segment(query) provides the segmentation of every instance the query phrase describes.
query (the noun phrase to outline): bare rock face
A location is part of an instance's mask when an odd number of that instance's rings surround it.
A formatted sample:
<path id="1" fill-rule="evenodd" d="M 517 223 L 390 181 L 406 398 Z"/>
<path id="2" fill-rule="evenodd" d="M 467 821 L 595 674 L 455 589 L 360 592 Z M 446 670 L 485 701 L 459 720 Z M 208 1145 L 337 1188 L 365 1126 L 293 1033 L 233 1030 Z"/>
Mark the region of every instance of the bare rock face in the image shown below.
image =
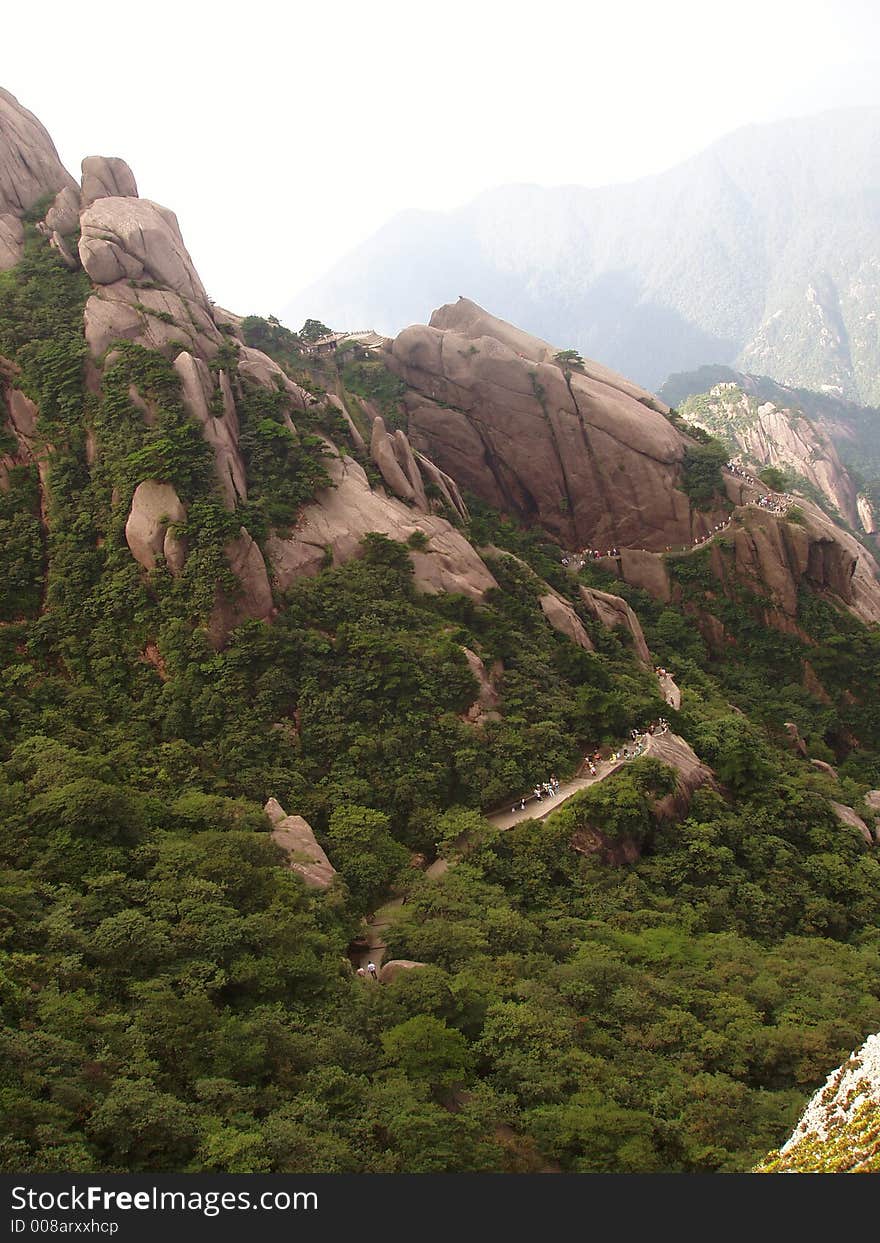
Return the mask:
<path id="1" fill-rule="evenodd" d="M 619 575 L 627 582 L 646 591 L 657 600 L 667 604 L 671 599 L 672 589 L 668 569 L 661 554 L 635 549 L 623 548 L 620 553 L 619 564 Z"/>
<path id="2" fill-rule="evenodd" d="M 66 187 L 77 193 L 76 183 L 63 167 L 51 138 L 36 117 L 20 105 L 13 95 L 0 88 L 0 270 L 5 270 L 15 265 L 21 257 L 23 244 L 22 215 L 46 194 L 59 192 Z"/>
<path id="3" fill-rule="evenodd" d="M 305 506 L 292 536 L 285 538 L 272 534 L 265 544 L 281 591 L 298 578 L 316 575 L 329 561 L 336 566 L 359 556 L 361 540 L 369 532 L 377 532 L 403 542 L 418 529 L 428 538 L 428 551 L 411 551 L 416 586 L 432 594 L 440 591 L 459 592 L 479 601 L 497 582 L 466 539 L 441 517 L 417 514 L 399 501 L 373 492 L 363 468 L 351 458 L 340 454 L 328 443 L 334 454 L 325 461 L 333 486 L 320 492 L 314 501 Z"/>
<path id="4" fill-rule="evenodd" d="M 79 245 L 80 260 L 92 281 L 98 285 L 111 285 L 122 280 L 149 280 L 207 308 L 208 298 L 182 239 L 177 219 L 173 212 L 148 200 L 126 197 L 107 197 L 98 199 L 82 212 L 80 219 L 82 233 Z"/>
<path id="5" fill-rule="evenodd" d="M 110 285 L 99 286 L 87 301 L 84 314 L 85 336 L 92 358 L 101 359 L 117 339 L 131 340 L 151 350 L 167 351 L 182 341 L 191 353 L 203 359 L 213 360 L 224 340 L 206 306 L 196 301 L 191 301 L 168 289 L 132 288 L 126 279 Z"/>
<path id="6" fill-rule="evenodd" d="M 125 537 L 132 554 L 142 567 L 148 570 L 154 569 L 158 555 L 163 555 L 172 573 L 177 574 L 182 570 L 185 557 L 185 549 L 168 529 L 171 524 L 185 521 L 186 511 L 172 485 L 148 479 L 139 484 L 133 495 L 131 509 L 125 528 Z"/>
<path id="7" fill-rule="evenodd" d="M 745 582 L 772 600 L 778 613 L 792 620 L 796 617 L 798 589 L 802 585 L 834 594 L 860 620 L 868 624 L 880 621 L 880 585 L 877 562 L 858 541 L 833 523 L 813 503 L 799 502 L 803 517 L 801 523 L 788 522 L 785 517 L 748 506 L 738 510 L 736 517 L 741 525 L 734 532 L 735 563 L 731 569 L 740 583 Z"/>
<path id="8" fill-rule="evenodd" d="M 83 159 L 81 166 L 82 173 L 81 188 L 81 205 L 84 210 L 99 198 L 138 197 L 137 185 L 131 169 L 124 160 L 114 157 L 91 156 Z"/>
<path id="9" fill-rule="evenodd" d="M 391 983 L 396 978 L 414 969 L 425 967 L 427 964 L 418 961 L 410 960 L 390 960 L 383 964 L 379 972 L 379 982 L 385 984 Z"/>
<path id="10" fill-rule="evenodd" d="M 627 602 L 618 596 L 582 585 L 580 592 L 582 600 L 593 617 L 608 629 L 625 628 L 631 634 L 636 654 L 641 663 L 647 666 L 651 665 L 651 656 L 638 618 Z"/>
<path id="11" fill-rule="evenodd" d="M 581 622 L 571 605 L 556 594 L 544 594 L 539 599 L 540 607 L 550 625 L 584 650 L 593 651 L 594 647 Z"/>
<path id="12" fill-rule="evenodd" d="M 239 426 L 232 393 L 227 379 L 223 384 L 225 373 L 221 373 L 219 392 L 222 413 L 214 414 L 212 406 L 216 398 L 212 374 L 205 362 L 187 352 L 181 352 L 172 364 L 180 378 L 184 405 L 201 426 L 205 439 L 214 450 L 216 472 L 229 510 L 234 509 L 237 501 L 247 499 L 246 472 L 238 444 Z"/>
<path id="13" fill-rule="evenodd" d="M 855 830 L 862 838 L 869 847 L 873 844 L 872 834 L 865 823 L 852 808 L 830 800 L 830 805 L 835 815 L 841 823 L 848 828 Z"/>
<path id="14" fill-rule="evenodd" d="M 570 547 L 632 544 L 656 548 L 689 541 L 693 526 L 688 498 L 678 490 L 686 440 L 659 411 L 666 408 L 641 390 L 592 363 L 569 373 L 552 361 L 553 349 L 463 300 L 434 314 L 430 327 L 408 327 L 387 347 L 386 362 L 408 385 L 409 438 L 415 450 L 423 452 L 460 483 L 494 505 L 545 527 Z"/>
<path id="15" fill-rule="evenodd" d="M 245 346 L 238 351 L 238 369 L 240 376 L 262 387 L 280 389 L 291 399 L 289 409 L 293 414 L 315 404 L 316 398 L 291 380 L 277 363 L 261 351 Z"/>
<path id="16" fill-rule="evenodd" d="M 299 874 L 310 887 L 328 889 L 337 874 L 325 853 L 317 842 L 312 829 L 303 817 L 295 815 L 288 816 L 277 800 L 270 798 L 263 808 L 273 825 L 271 833 L 272 840 L 287 854 L 288 867 Z"/>
<path id="17" fill-rule="evenodd" d="M 18 217 L 11 214 L 0 215 L 0 271 L 8 270 L 16 265 L 22 257 L 24 244 L 24 229 L 21 221 Z"/>
<path id="18" fill-rule="evenodd" d="M 452 329 L 471 338 L 486 336 L 492 337 L 507 346 L 519 356 L 531 361 L 553 363 L 558 348 L 492 315 L 470 299 L 459 298 L 456 303 L 446 305 L 433 312 L 429 326 L 441 329 Z M 586 360 L 580 370 L 588 377 L 621 391 L 650 407 L 665 413 L 669 409 L 659 398 L 594 360 Z"/>

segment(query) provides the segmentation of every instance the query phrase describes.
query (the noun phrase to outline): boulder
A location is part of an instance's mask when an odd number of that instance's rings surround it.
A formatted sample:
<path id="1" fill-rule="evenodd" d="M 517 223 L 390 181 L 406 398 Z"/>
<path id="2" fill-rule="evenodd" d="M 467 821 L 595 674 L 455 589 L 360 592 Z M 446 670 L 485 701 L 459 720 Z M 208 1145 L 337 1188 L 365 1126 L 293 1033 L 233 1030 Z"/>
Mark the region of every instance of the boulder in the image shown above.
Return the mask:
<path id="1" fill-rule="evenodd" d="M 815 769 L 831 777 L 836 781 L 838 780 L 838 770 L 826 762 L 812 758 L 808 761 Z"/>
<path id="2" fill-rule="evenodd" d="M 620 597 L 591 587 L 581 586 L 580 595 L 586 607 L 592 616 L 608 629 L 623 628 L 629 631 L 633 641 L 633 647 L 640 662 L 647 666 L 651 666 L 651 656 L 638 618 L 627 602 Z"/>
<path id="3" fill-rule="evenodd" d="M 286 854 L 288 867 L 299 874 L 308 885 L 315 888 L 327 889 L 332 883 L 336 873 L 325 853 L 319 845 L 309 824 L 302 816 L 288 815 L 273 797 L 265 804 L 264 809 L 273 826 L 271 832 L 272 839 Z"/>
<path id="4" fill-rule="evenodd" d="M 855 830 L 862 838 L 868 846 L 873 845 L 873 836 L 865 823 L 852 808 L 829 799 L 829 804 L 838 820 L 847 827 Z"/>
<path id="5" fill-rule="evenodd" d="M 880 815 L 880 790 L 873 790 L 866 793 L 864 801 L 870 810 L 876 815 Z"/>
<path id="6" fill-rule="evenodd" d="M 369 532 L 377 532 L 404 543 L 417 529 L 428 538 L 428 551 L 411 551 L 416 586 L 427 593 L 456 592 L 480 601 L 497 583 L 470 543 L 444 519 L 436 516 L 418 514 L 398 500 L 373 491 L 362 467 L 349 456 L 341 455 L 328 440 L 326 465 L 332 486 L 321 491 L 312 502 L 304 507 L 292 535 L 282 538 L 276 533 L 270 534 L 265 546 L 282 592 L 297 578 L 317 575 L 327 563 L 339 565 L 359 556 L 362 538 Z"/>
<path id="7" fill-rule="evenodd" d="M 185 560 L 185 548 L 168 529 L 171 524 L 185 522 L 186 511 L 174 488 L 169 484 L 153 480 L 145 480 L 138 485 L 132 497 L 131 509 L 125 527 L 125 537 L 133 557 L 147 570 L 155 569 L 158 555 L 163 555 L 172 574 L 180 574 Z"/>
<path id="8" fill-rule="evenodd" d="M 57 195 L 45 218 L 45 225 L 48 230 L 58 233 L 63 236 L 75 232 L 79 226 L 80 201 L 79 196 L 71 186 L 65 186 Z"/>
<path id="9" fill-rule="evenodd" d="M 677 775 L 677 782 L 675 791 L 661 799 L 654 806 L 655 815 L 663 819 L 678 819 L 687 813 L 694 793 L 704 785 L 718 789 L 713 770 L 703 763 L 685 740 L 670 731 L 660 735 L 649 735 L 645 753 L 674 769 Z"/>
<path id="10" fill-rule="evenodd" d="M 84 210 L 99 198 L 138 197 L 137 183 L 126 161 L 116 157 L 89 156 L 83 159 L 81 166 L 82 175 L 81 184 L 81 206 Z"/>
<path id="11" fill-rule="evenodd" d="M 149 200 L 126 197 L 105 197 L 96 200 L 81 213 L 80 259 L 89 277 L 96 285 L 110 285 L 122 280 L 148 280 L 173 291 L 188 300 L 199 303 L 208 311 L 209 305 L 207 295 L 182 239 L 177 219 L 173 212 Z"/>
<path id="12" fill-rule="evenodd" d="M 539 599 L 539 605 L 550 625 L 584 650 L 593 651 L 594 647 L 582 623 L 569 603 L 556 594 L 544 594 Z"/>
<path id="13" fill-rule="evenodd" d="M 390 960 L 384 963 L 379 972 L 379 982 L 385 984 L 391 983 L 395 978 L 414 969 L 425 967 L 427 964 L 418 961 L 408 960 Z"/>

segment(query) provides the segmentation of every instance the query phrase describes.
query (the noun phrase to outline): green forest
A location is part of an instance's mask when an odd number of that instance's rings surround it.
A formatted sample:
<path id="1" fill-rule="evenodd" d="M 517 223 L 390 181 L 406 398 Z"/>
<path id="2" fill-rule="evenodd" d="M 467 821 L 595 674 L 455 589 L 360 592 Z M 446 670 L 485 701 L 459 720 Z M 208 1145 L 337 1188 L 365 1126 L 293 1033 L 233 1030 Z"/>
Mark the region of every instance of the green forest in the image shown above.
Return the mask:
<path id="1" fill-rule="evenodd" d="M 829 799 L 858 808 L 866 790 L 880 787 L 880 635 L 807 593 L 800 602 L 801 637 L 767 629 L 756 597 L 719 597 L 703 554 L 669 560 L 681 602 L 664 606 L 591 566 L 571 575 L 552 543 L 470 498 L 470 541 L 498 549 L 489 565 L 499 585 L 484 601 L 416 592 L 408 546 L 368 534 L 359 558 L 278 592 L 273 622 L 244 621 L 221 647 L 212 639 L 211 613 L 237 590 L 222 549 L 244 524 L 258 542 L 288 525 L 327 479 L 321 433 L 339 434 L 339 419 L 318 403 L 291 437 L 274 396 L 237 376 L 233 339 L 220 361 L 236 383 L 250 498 L 231 513 L 221 503 L 208 447 L 186 411 L 168 354 L 117 342 L 98 391 L 86 384 L 82 312 L 89 288 L 30 226 L 25 260 L 0 277 L 0 354 L 15 367 L 15 385 L 37 404 L 44 466 L 13 464 L 0 497 L 0 1168 L 7 1171 L 355 1172 L 734 1171 L 750 1169 L 785 1138 L 817 1084 L 880 1023 L 880 860 L 834 816 Z M 571 776 L 588 749 L 615 744 L 662 713 L 717 777 L 676 821 L 656 812 L 675 774 L 645 757 L 550 815 L 500 834 L 483 817 L 551 772 Z M 171 482 L 187 508 L 185 569 L 141 571 L 123 536 L 134 487 L 147 476 Z M 622 594 L 637 612 L 655 659 L 673 670 L 684 694 L 680 712 L 670 711 L 622 632 L 603 629 L 583 608 L 580 583 Z M 271 840 L 262 805 L 271 797 L 309 821 L 339 875 L 327 892 L 307 888 Z M 393 896 L 402 897 L 387 956 L 427 964 L 380 986 L 355 976 L 346 952 L 365 916 Z M 462 648 L 503 666 L 499 717 L 476 727 L 464 718 L 478 691 Z M 596 650 L 588 653 L 549 628 L 536 602 L 549 583 L 575 607 Z M 640 858 L 626 866 L 572 848 L 573 835 L 589 824 L 637 844 Z M 252 316 L 250 331 L 298 381 L 310 382 L 290 334 Z M 345 363 L 352 388 L 394 406 L 396 390 L 367 364 Z M 733 640 L 725 654 L 709 650 L 693 620 L 702 608 L 714 611 Z M 440 878 L 413 864 L 443 856 L 463 831 L 474 847 Z M 796 723 L 812 757 L 836 766 L 836 778 L 793 753 L 783 723 Z M 718 461 L 695 452 L 692 485 L 701 498 Z M 801 685 L 806 658 L 829 693 L 822 703 Z M 0 410 L 0 455 L 16 447 L 7 412 Z M 149 426 L 129 398 L 134 384 L 156 413 Z"/>

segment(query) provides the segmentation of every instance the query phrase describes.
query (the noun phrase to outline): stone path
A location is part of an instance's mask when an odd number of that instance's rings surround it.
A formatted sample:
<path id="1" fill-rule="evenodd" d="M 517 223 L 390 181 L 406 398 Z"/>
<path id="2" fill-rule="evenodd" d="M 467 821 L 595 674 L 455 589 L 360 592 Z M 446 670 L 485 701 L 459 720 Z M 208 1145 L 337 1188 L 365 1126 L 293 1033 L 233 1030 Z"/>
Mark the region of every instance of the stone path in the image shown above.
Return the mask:
<path id="1" fill-rule="evenodd" d="M 542 820 L 576 794 L 605 779 L 636 759 L 651 753 L 654 739 L 667 733 L 668 727 L 654 734 L 646 733 L 627 743 L 622 743 L 616 753 L 617 757 L 598 762 L 595 774 L 579 775 L 561 785 L 553 796 L 544 795 L 539 801 L 534 795 L 526 800 L 525 808 L 517 807 L 510 812 L 502 811 L 490 814 L 484 818 L 499 831 L 506 831 L 526 820 Z M 386 950 L 386 930 L 393 921 L 394 911 L 403 905 L 404 899 L 398 896 L 385 904 L 363 920 L 361 937 L 365 943 L 365 948 L 350 947 L 349 956 L 352 962 L 365 968 L 371 960 L 378 970 L 382 964 Z M 471 834 L 464 834 L 453 843 L 454 858 L 439 858 L 426 869 L 424 875 L 432 879 L 442 877 L 456 861 L 465 855 L 473 843 Z M 668 683 L 675 690 L 680 706 L 680 691 L 668 674 L 664 678 L 658 677 L 662 691 L 666 694 Z M 632 753 L 628 758 L 622 758 L 620 753 L 625 748 Z M 585 758 L 581 770 L 589 763 Z M 667 694 L 667 703 L 672 703 Z"/>

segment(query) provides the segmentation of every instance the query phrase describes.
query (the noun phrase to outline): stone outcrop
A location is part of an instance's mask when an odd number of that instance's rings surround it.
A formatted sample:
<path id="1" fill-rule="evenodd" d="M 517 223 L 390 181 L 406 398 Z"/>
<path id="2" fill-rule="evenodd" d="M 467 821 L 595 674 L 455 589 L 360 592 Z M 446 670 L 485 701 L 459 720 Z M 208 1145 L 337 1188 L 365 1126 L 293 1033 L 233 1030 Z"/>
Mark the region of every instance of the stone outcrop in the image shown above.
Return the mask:
<path id="1" fill-rule="evenodd" d="M 132 554 L 142 567 L 148 570 L 155 569 L 157 557 L 163 555 L 172 574 L 181 573 L 185 558 L 185 548 L 169 529 L 171 524 L 185 522 L 186 511 L 172 485 L 152 480 L 145 480 L 138 485 L 133 494 L 130 513 L 125 527 L 125 537 Z"/>
<path id="2" fill-rule="evenodd" d="M 333 883 L 336 872 L 325 853 L 318 843 L 310 826 L 302 816 L 288 815 L 274 798 L 270 798 L 263 808 L 273 826 L 271 833 L 272 840 L 286 853 L 288 867 L 299 874 L 308 885 L 315 888 L 326 889 Z"/>
<path id="3" fill-rule="evenodd" d="M 383 964 L 379 972 L 379 982 L 385 984 L 391 983 L 396 978 L 414 969 L 425 967 L 426 964 L 417 960 L 390 960 Z"/>
<path id="4" fill-rule="evenodd" d="M 784 728 L 786 733 L 791 747 L 797 754 L 804 758 L 807 756 L 807 749 L 806 744 L 802 738 L 797 724 L 793 722 L 784 722 Z"/>
<path id="5" fill-rule="evenodd" d="M 553 361 L 556 351 L 464 300 L 435 312 L 430 325 L 406 328 L 385 350 L 386 365 L 408 384 L 409 439 L 413 445 L 464 486 L 494 505 L 553 532 L 567 547 L 633 545 L 657 548 L 689 541 L 704 519 L 693 515 L 687 498 L 678 488 L 687 441 L 660 412 L 666 408 L 641 390 L 593 363 L 567 371 Z"/>
<path id="6" fill-rule="evenodd" d="M 642 664 L 650 666 L 651 658 L 641 625 L 635 613 L 626 601 L 620 597 L 594 588 L 583 586 L 579 589 L 581 597 L 590 614 L 605 627 L 609 629 L 624 628 L 630 633 L 636 655 Z"/>
<path id="7" fill-rule="evenodd" d="M 188 411 L 201 427 L 205 439 L 214 451 L 216 473 L 228 507 L 232 511 L 238 501 L 247 499 L 246 472 L 238 443 L 239 425 L 230 384 L 225 372 L 220 372 L 216 391 L 212 373 L 204 361 L 187 352 L 181 352 L 174 361 L 174 368 L 180 378 L 183 401 Z M 220 409 L 221 413 L 214 413 L 215 405 Z"/>
<path id="8" fill-rule="evenodd" d="M 839 776 L 836 768 L 825 762 L 814 758 L 809 759 L 810 765 L 819 771 L 837 781 Z"/>
<path id="9" fill-rule="evenodd" d="M 857 832 L 869 848 L 873 843 L 872 834 L 863 820 L 852 808 L 829 799 L 831 808 L 838 819 L 844 826 Z"/>
<path id="10" fill-rule="evenodd" d="M 366 445 L 362 435 L 341 398 L 333 393 L 327 393 L 327 400 L 330 404 L 340 415 L 346 423 L 355 450 L 359 453 L 366 453 Z"/>
<path id="11" fill-rule="evenodd" d="M 416 585 L 425 592 L 457 592 L 478 600 L 498 584 L 469 542 L 442 517 L 418 514 L 398 500 L 373 492 L 363 468 L 351 458 L 341 454 L 328 442 L 332 455 L 325 461 L 333 486 L 320 492 L 314 501 L 305 506 L 291 536 L 270 535 L 266 545 L 272 566 L 282 592 L 297 578 L 316 575 L 328 563 L 341 564 L 359 555 L 362 538 L 371 531 L 404 542 L 417 530 L 428 539 L 428 550 L 411 552 Z"/>
<path id="12" fill-rule="evenodd" d="M 125 161 L 116 157 L 89 156 L 83 159 L 81 166 L 81 206 L 84 210 L 99 198 L 138 197 L 137 185 L 132 171 Z"/>
<path id="13" fill-rule="evenodd" d="M 617 571 L 625 581 L 644 590 L 653 597 L 663 603 L 668 603 L 672 596 L 672 587 L 668 569 L 662 554 L 636 549 L 622 548 L 617 563 Z"/>
<path id="14" fill-rule="evenodd" d="M 391 492 L 401 499 L 409 502 L 424 513 L 428 510 L 427 500 L 421 478 L 406 437 L 391 436 L 386 430 L 383 419 L 378 415 L 373 421 L 370 448 L 370 455 Z"/>
<path id="15" fill-rule="evenodd" d="M 654 807 L 655 814 L 661 819 L 677 819 L 687 814 L 693 794 L 703 786 L 718 787 L 713 771 L 703 763 L 685 740 L 668 730 L 665 734 L 649 736 L 646 754 L 674 769 L 677 775 L 677 784 L 674 792 L 657 801 Z"/>
<path id="16" fill-rule="evenodd" d="M 594 647 L 581 621 L 570 604 L 556 593 L 539 596 L 539 605 L 546 619 L 553 628 L 586 651 L 593 651 Z"/>
<path id="17" fill-rule="evenodd" d="M 239 535 L 223 547 L 231 570 L 241 585 L 241 595 L 236 602 L 238 615 L 259 619 L 267 618 L 272 612 L 274 606 L 272 592 L 264 559 L 259 547 L 243 526 Z"/>
<path id="18" fill-rule="evenodd" d="M 154 282 L 189 300 L 208 306 L 207 295 L 182 239 L 177 219 L 173 212 L 149 200 L 133 198 L 108 197 L 98 199 L 83 211 L 80 216 L 81 234 L 79 256 L 86 272 L 95 284 L 105 286 L 124 280 L 144 280 Z"/>
<path id="19" fill-rule="evenodd" d="M 78 194 L 78 187 L 61 163 L 52 140 L 42 124 L 9 93 L 0 87 L 0 270 L 5 270 L 15 265 L 21 257 L 24 237 L 21 220 L 25 212 L 46 195 L 68 189 Z"/>
<path id="20" fill-rule="evenodd" d="M 858 541 L 833 523 L 817 506 L 805 501 L 800 503 L 802 520 L 797 523 L 787 521 L 785 517 L 750 506 L 738 510 L 733 535 L 734 562 L 722 571 L 722 578 L 727 574 L 771 600 L 777 613 L 793 621 L 797 614 L 798 590 L 802 586 L 837 597 L 860 620 L 868 624 L 880 621 L 880 586 L 877 562 Z M 768 620 L 772 625 L 777 620 L 769 613 Z"/>
<path id="21" fill-rule="evenodd" d="M 479 689 L 477 698 L 466 713 L 467 720 L 474 724 L 480 724 L 489 719 L 498 719 L 497 709 L 500 703 L 500 697 L 493 680 L 500 672 L 500 666 L 497 670 L 493 665 L 493 675 L 490 677 L 481 658 L 470 649 L 463 647 L 463 651 Z"/>

